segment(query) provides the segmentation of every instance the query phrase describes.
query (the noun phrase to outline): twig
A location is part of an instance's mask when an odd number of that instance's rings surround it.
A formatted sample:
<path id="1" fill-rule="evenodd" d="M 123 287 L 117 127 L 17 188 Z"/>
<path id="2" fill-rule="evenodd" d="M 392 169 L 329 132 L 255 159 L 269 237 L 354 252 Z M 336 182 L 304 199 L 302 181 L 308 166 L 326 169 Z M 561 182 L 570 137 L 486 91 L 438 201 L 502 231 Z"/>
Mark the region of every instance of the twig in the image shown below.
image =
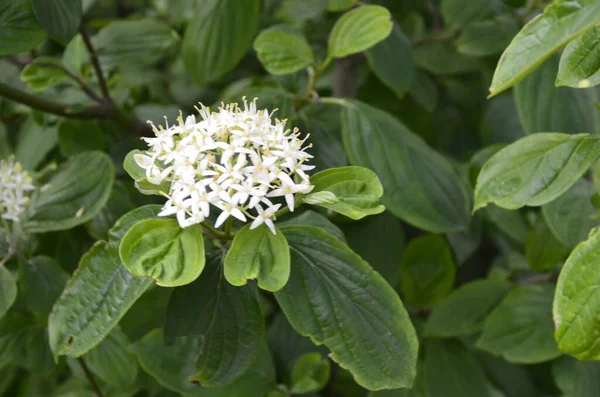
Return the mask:
<path id="1" fill-rule="evenodd" d="M 520 285 L 530 285 L 541 284 L 545 283 L 552 282 L 554 278 L 555 277 L 553 273 L 538 273 L 540 274 L 535 274 L 526 278 L 519 280 L 515 281 Z"/>
<path id="2" fill-rule="evenodd" d="M 232 237 L 228 236 L 224 233 L 219 231 L 207 223 L 205 221 L 203 224 L 202 222 L 202 227 L 208 231 L 212 236 L 218 239 L 227 240 L 232 239 Z"/>
<path id="3" fill-rule="evenodd" d="M 89 382 L 97 396 L 98 397 L 103 397 L 103 395 L 93 375 L 89 369 L 85 361 L 82 357 L 79 357 L 78 360 L 79 361 L 86 376 Z"/>
<path id="4" fill-rule="evenodd" d="M 91 42 L 90 38 L 84 25 L 82 24 L 80 28 L 80 33 L 87 50 L 90 56 L 90 59 L 96 73 L 101 90 L 104 97 L 109 103 L 113 103 L 112 102 L 106 82 L 99 60 Z"/>
<path id="5" fill-rule="evenodd" d="M 436 34 L 428 36 L 423 37 L 418 39 L 413 42 L 413 47 L 415 47 L 427 44 L 438 42 L 442 42 L 451 41 L 457 38 L 460 34 L 460 30 L 455 30 L 444 34 Z"/>

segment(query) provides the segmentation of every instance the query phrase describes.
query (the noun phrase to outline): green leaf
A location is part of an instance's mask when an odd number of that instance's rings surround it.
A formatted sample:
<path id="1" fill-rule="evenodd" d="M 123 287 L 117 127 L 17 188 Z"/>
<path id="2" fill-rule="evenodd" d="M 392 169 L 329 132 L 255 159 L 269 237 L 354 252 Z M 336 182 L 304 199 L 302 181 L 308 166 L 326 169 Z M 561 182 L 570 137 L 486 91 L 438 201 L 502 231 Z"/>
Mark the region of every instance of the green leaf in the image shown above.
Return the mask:
<path id="1" fill-rule="evenodd" d="M 9 141 L 8 136 L 7 130 L 5 124 L 0 122 L 0 160 L 3 159 L 7 159 L 12 153 L 12 147 Z"/>
<path id="2" fill-rule="evenodd" d="M 383 203 L 389 211 L 403 220 L 417 227 L 434 232 L 451 232 L 465 229 L 470 221 L 469 211 L 470 203 L 469 193 L 449 164 L 441 155 L 426 145 L 424 141 L 387 113 L 360 102 L 352 100 L 343 100 L 343 139 L 351 163 L 371 169 L 378 175 L 384 188 Z"/>
<path id="3" fill-rule="evenodd" d="M 246 285 L 248 280 L 254 279 L 258 281 L 258 287 L 271 292 L 281 289 L 288 281 L 290 272 L 290 255 L 287 241 L 281 232 L 276 228 L 275 236 L 265 225 L 250 231 L 250 224 L 236 232 L 231 246 L 228 251 L 224 261 L 224 274 L 227 281 L 234 286 Z"/>
<path id="4" fill-rule="evenodd" d="M 0 0 L 0 56 L 18 54 L 36 48 L 46 40 L 46 34 L 37 23 L 31 4 L 31 0 Z"/>
<path id="5" fill-rule="evenodd" d="M 295 364 L 292 373 L 292 382 L 291 393 L 296 394 L 305 394 L 319 391 L 328 383 L 330 375 L 330 362 L 319 353 L 308 353 L 299 358 Z"/>
<path id="6" fill-rule="evenodd" d="M 27 84 L 33 91 L 41 92 L 57 85 L 69 79 L 69 75 L 62 69 L 61 61 L 55 58 L 47 57 L 40 57 L 35 59 L 24 68 L 21 73 L 21 80 Z"/>
<path id="7" fill-rule="evenodd" d="M 598 90 L 584 90 L 566 87 L 555 87 L 554 81 L 558 68 L 558 58 L 553 57 L 515 86 L 514 95 L 521 123 L 528 134 L 539 132 L 585 133 L 600 133 L 600 113 L 595 108 L 595 104 L 600 101 Z M 549 109 L 561 109 L 561 111 L 554 112 Z"/>
<path id="8" fill-rule="evenodd" d="M 346 242 L 345 236 L 341 229 L 333 223 L 326 217 L 312 210 L 307 210 L 301 214 L 292 218 L 276 223 L 279 227 L 296 225 L 313 226 L 318 227 L 324 230 L 341 241 Z"/>
<path id="9" fill-rule="evenodd" d="M 44 232 L 69 229 L 75 226 L 85 223 L 94 217 L 108 201 L 114 180 L 114 167 L 110 158 L 102 152 L 84 152 L 71 158 L 59 167 L 57 171 L 49 181 L 34 193 L 31 203 L 27 210 L 27 219 L 24 223 L 24 229 L 30 232 Z"/>
<path id="10" fill-rule="evenodd" d="M 442 0 L 440 11 L 446 23 L 453 26 L 464 26 L 475 21 L 483 19 L 491 15 L 495 10 L 498 4 L 495 0 Z"/>
<path id="11" fill-rule="evenodd" d="M 0 319 L 4 316 L 14 303 L 17 297 L 17 283 L 14 277 L 8 269 L 4 266 L 0 266 Z"/>
<path id="12" fill-rule="evenodd" d="M 317 344 L 324 344 L 333 352 L 329 355 L 333 360 L 351 372 L 359 385 L 371 390 L 390 388 L 411 387 L 416 373 L 417 343 L 415 332 L 407 313 L 394 290 L 375 272 L 343 243 L 318 228 L 306 226 L 291 226 L 282 228 L 290 246 L 292 267 L 290 279 L 284 288 L 275 293 L 278 302 L 292 325 L 301 335 L 308 336 Z"/>
<path id="13" fill-rule="evenodd" d="M 95 240 L 107 240 L 109 231 L 120 217 L 136 207 L 135 193 L 135 189 L 130 182 L 121 180 L 116 180 L 109 200 L 99 213 L 85 225 L 86 230 Z"/>
<path id="14" fill-rule="evenodd" d="M 312 50 L 304 37 L 298 34 L 281 29 L 272 28 L 267 30 L 262 31 L 255 40 L 253 45 L 259 59 L 267 71 L 272 74 L 279 75 L 293 73 L 303 69 L 314 62 Z"/>
<path id="15" fill-rule="evenodd" d="M 516 36 L 503 54 L 496 69 L 490 89 L 490 95 L 496 95 L 512 86 L 540 65 L 568 43 L 596 25 L 600 22 L 600 3 L 594 3 L 563 16 L 557 16 L 551 11 L 557 9 L 560 5 L 549 5 L 543 14 L 539 15 L 529 22 Z"/>
<path id="16" fill-rule="evenodd" d="M 98 345 L 110 332 L 133 304 L 152 283 L 151 278 L 140 278 L 132 276 L 119 261 L 117 245 L 104 242 L 98 242 L 82 257 L 78 269 L 69 281 L 61 296 L 54 306 L 49 318 L 48 329 L 50 340 L 50 345 L 55 358 L 62 354 L 72 357 L 78 357 Z"/>
<path id="17" fill-rule="evenodd" d="M 147 219 L 134 224 L 124 236 L 119 247 L 119 255 L 123 263 L 130 273 L 136 276 L 153 278 L 159 286 L 172 287 L 188 284 L 195 280 L 203 270 L 205 263 L 202 229 L 201 225 L 194 225 L 187 228 L 181 228 L 176 220 L 170 219 Z"/>
<path id="18" fill-rule="evenodd" d="M 598 297 L 598 286 L 600 282 L 600 273 L 598 269 L 597 253 L 600 248 L 600 233 L 593 229 L 588 240 L 579 244 L 566 260 L 558 279 L 553 308 L 554 322 L 556 326 L 555 338 L 558 343 L 560 350 L 582 360 L 597 360 L 600 356 L 600 350 L 597 343 L 599 339 L 597 331 L 600 324 L 600 319 L 597 315 L 599 310 Z"/>
<path id="19" fill-rule="evenodd" d="M 519 25 L 516 19 L 510 14 L 505 14 L 499 16 L 494 19 L 473 22 L 466 25 L 455 42 L 458 52 L 472 56 L 488 56 L 502 53 L 519 30 Z"/>
<path id="20" fill-rule="evenodd" d="M 433 113 L 437 106 L 439 94 L 435 83 L 429 75 L 423 71 L 418 69 L 417 68 L 413 85 L 408 93 L 415 99 L 415 101 L 430 113 Z"/>
<path id="21" fill-rule="evenodd" d="M 584 362 L 565 356 L 553 362 L 552 370 L 553 376 L 556 383 L 565 396 L 582 397 L 593 397 L 597 395 L 597 392 L 600 387 L 600 363 L 594 362 Z"/>
<path id="22" fill-rule="evenodd" d="M 516 242 L 524 244 L 530 228 L 523 214 L 518 211 L 510 211 L 499 207 L 493 204 L 489 204 L 485 209 L 485 214 L 491 223 L 497 227 L 500 231 L 510 237 Z"/>
<path id="23" fill-rule="evenodd" d="M 132 226 L 141 221 L 149 219 L 158 219 L 158 213 L 162 210 L 160 205 L 151 204 L 149 205 L 141 206 L 127 213 L 120 218 L 108 232 L 108 236 L 109 242 L 118 242 L 122 239 Z"/>
<path id="24" fill-rule="evenodd" d="M 139 19 L 137 20 L 122 20 L 110 23 L 93 37 L 92 42 L 103 67 L 110 69 L 116 67 L 141 67 L 154 65 L 165 56 L 165 52 L 175 44 L 180 39 L 167 23 L 150 19 Z"/>
<path id="25" fill-rule="evenodd" d="M 400 269 L 400 288 L 406 301 L 415 307 L 424 308 L 434 306 L 445 298 L 452 290 L 456 273 L 456 269 L 450 248 L 442 236 L 432 234 L 420 237 L 411 240 L 402 254 Z"/>
<path id="26" fill-rule="evenodd" d="M 196 372 L 196 362 L 200 357 L 202 341 L 202 337 L 195 337 L 179 338 L 174 346 L 165 346 L 162 330 L 153 330 L 134 345 L 133 351 L 137 356 L 141 367 L 164 387 L 190 397 L 238 397 L 263 396 L 275 386 L 275 375 L 272 360 L 265 347 L 248 372 L 230 384 L 220 387 L 209 387 L 205 388 L 195 382 L 191 382 L 188 377 Z"/>
<path id="27" fill-rule="evenodd" d="M 511 143 L 521 138 L 526 135 L 524 130 L 520 123 L 515 101 L 512 94 L 505 94 L 492 98 L 488 103 L 481 124 L 481 134 L 484 144 L 488 145 L 498 143 Z"/>
<path id="28" fill-rule="evenodd" d="M 483 331 L 476 344 L 478 348 L 503 357 L 507 362 L 531 364 L 552 360 L 561 354 L 553 337 L 554 325 L 552 321 L 551 308 L 554 291 L 553 285 L 532 285 L 515 287 L 486 320 Z"/>
<path id="29" fill-rule="evenodd" d="M 598 50 L 600 43 L 600 26 L 595 26 L 568 44 L 561 57 L 559 69 L 556 81 L 556 86 L 567 86 L 581 88 L 587 88 L 600 84 L 600 54 Z"/>
<path id="30" fill-rule="evenodd" d="M 138 372 L 138 367 L 135 355 L 129 351 L 130 343 L 125 335 L 119 328 L 115 328 L 99 345 L 85 354 L 84 358 L 88 365 L 90 370 L 104 382 L 123 389 L 134 384 L 136 380 Z"/>
<path id="31" fill-rule="evenodd" d="M 355 5 L 356 1 L 357 0 L 329 0 L 328 2 L 327 11 L 332 12 L 338 12 L 343 11 L 350 8 Z"/>
<path id="32" fill-rule="evenodd" d="M 367 50 L 388 37 L 392 31 L 393 25 L 390 12 L 384 7 L 373 5 L 368 5 L 356 8 L 344 14 L 335 24 L 329 36 L 328 51 L 330 57 L 341 58 L 353 54 Z"/>
<path id="33" fill-rule="evenodd" d="M 79 28 L 83 14 L 82 0 L 30 0 L 36 17 L 42 28 L 54 39 L 64 44 L 68 42 L 76 33 Z"/>
<path id="34" fill-rule="evenodd" d="M 398 23 L 394 23 L 392 33 L 384 40 L 367 50 L 365 53 L 370 67 L 378 78 L 401 99 L 412 87 L 415 77 L 415 67 L 412 52 L 412 48 L 409 40 L 401 29 Z"/>
<path id="35" fill-rule="evenodd" d="M 505 281 L 488 279 L 490 280 L 477 280 L 464 285 L 454 291 L 432 311 L 425 326 L 425 334 L 430 337 L 455 337 L 472 335 L 482 330 L 485 319 L 507 294 L 510 289 L 510 284 Z"/>
<path id="36" fill-rule="evenodd" d="M 70 70 L 80 76 L 83 72 L 84 65 L 89 62 L 90 58 L 84 42 L 81 35 L 76 35 L 67 45 L 64 51 L 62 59 L 62 63 Z"/>
<path id="37" fill-rule="evenodd" d="M 56 127 L 52 126 L 38 124 L 31 116 L 24 122 L 19 130 L 18 139 L 15 152 L 15 159 L 20 162 L 23 168 L 27 170 L 33 170 L 38 167 L 51 150 L 56 146 L 58 140 Z"/>
<path id="38" fill-rule="evenodd" d="M 124 170 L 128 173 L 131 178 L 136 181 L 140 181 L 145 180 L 146 177 L 145 170 L 138 165 L 133 156 L 140 154 L 140 155 L 145 153 L 140 150 L 136 149 L 127 153 L 127 154 L 123 162 L 123 166 Z"/>
<path id="39" fill-rule="evenodd" d="M 436 41 L 427 43 L 414 48 L 414 60 L 417 65 L 429 72 L 435 75 L 452 75 L 478 71 L 482 66 L 479 59 L 461 54 L 456 49 L 451 43 L 442 41 Z"/>
<path id="40" fill-rule="evenodd" d="M 591 229 L 599 223 L 591 217 L 597 213 L 591 201 L 595 191 L 594 187 L 591 183 L 584 179 L 580 179 L 567 191 L 556 199 L 547 204 L 542 207 L 542 214 L 551 231 L 558 240 L 569 249 L 573 248 L 579 243 L 586 240 Z"/>
<path id="41" fill-rule="evenodd" d="M 259 25 L 260 13 L 260 0 L 209 0 L 199 7 L 191 23 L 186 30 L 182 46 L 182 54 L 185 68 L 198 84 L 202 85 L 215 80 L 233 68 L 247 52 L 251 45 Z"/>
<path id="42" fill-rule="evenodd" d="M 534 271 L 552 270 L 564 260 L 569 252 L 569 249 L 562 244 L 550 231 L 543 218 L 539 217 L 535 223 L 534 227 L 528 232 L 525 243 L 525 255 L 531 267 Z"/>
<path id="43" fill-rule="evenodd" d="M 483 367 L 490 382 L 499 387 L 506 397 L 526 397 L 537 396 L 542 394 L 536 387 L 537 380 L 531 372 L 529 366 L 512 364 L 498 357 L 480 351 L 476 351 L 476 357 Z"/>
<path id="44" fill-rule="evenodd" d="M 24 361 L 25 366 L 32 372 L 39 376 L 50 378 L 55 377 L 60 367 L 53 361 L 52 354 L 49 347 L 46 329 L 42 326 L 36 326 L 34 325 L 26 330 L 20 337 L 17 342 L 25 355 L 19 358 Z"/>
<path id="45" fill-rule="evenodd" d="M 97 122 L 71 119 L 68 119 L 61 122 L 58 129 L 58 141 L 61 152 L 67 157 L 82 153 L 82 152 L 95 150 L 102 151 L 106 150 L 107 141 L 102 130 Z"/>
<path id="46" fill-rule="evenodd" d="M 424 378 L 427 397 L 464 397 L 468 396 L 493 397 L 483 370 L 470 352 L 460 342 L 453 340 L 438 340 L 434 339 L 428 341 L 425 345 Z"/>
<path id="47" fill-rule="evenodd" d="M 194 376 L 189 378 L 207 387 L 213 387 L 228 384 L 243 375 L 250 367 L 259 353 L 265 337 L 264 324 L 256 290 L 253 286 L 233 287 L 224 279 L 222 268 L 222 257 L 216 256 L 209 260 L 206 271 L 192 284 L 175 290 L 169 303 L 165 328 L 165 340 L 172 344 L 182 337 L 201 336 L 203 341 L 200 347 L 198 359 Z"/>
<path id="48" fill-rule="evenodd" d="M 51 257 L 39 256 L 28 260 L 20 265 L 19 270 L 19 284 L 21 293 L 24 297 L 27 304 L 27 308 L 37 316 L 41 321 L 46 322 L 54 304 L 62 293 L 69 276 Z"/>
<path id="49" fill-rule="evenodd" d="M 486 162 L 477 179 L 474 210 L 484 207 L 490 202 L 506 209 L 517 209 L 524 206 L 541 206 L 557 198 L 575 183 L 600 155 L 600 138 L 594 135 L 583 134 L 573 135 L 554 133 L 539 133 L 525 137 L 501 150 Z"/>
<path id="50" fill-rule="evenodd" d="M 383 188 L 376 174 L 372 171 L 366 168 L 355 166 L 344 167 L 325 170 L 311 176 L 311 182 L 314 186 L 313 192 L 304 197 L 305 202 L 318 205 L 327 208 L 356 220 L 363 218 L 364 216 L 378 214 L 384 211 L 385 207 L 379 204 L 379 200 L 383 193 Z"/>

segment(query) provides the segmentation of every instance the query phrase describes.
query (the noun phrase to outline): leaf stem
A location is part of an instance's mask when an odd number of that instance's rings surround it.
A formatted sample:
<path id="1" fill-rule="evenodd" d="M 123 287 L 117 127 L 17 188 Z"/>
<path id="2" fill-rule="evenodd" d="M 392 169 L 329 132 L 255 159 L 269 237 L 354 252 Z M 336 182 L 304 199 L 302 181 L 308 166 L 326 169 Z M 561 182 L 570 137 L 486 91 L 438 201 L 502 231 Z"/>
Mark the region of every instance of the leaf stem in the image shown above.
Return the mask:
<path id="1" fill-rule="evenodd" d="M 233 238 L 232 235 L 233 218 L 231 217 L 230 217 L 226 220 L 225 225 L 225 234 L 226 238 L 231 239 Z"/>
<path id="2" fill-rule="evenodd" d="M 208 231 L 212 236 L 213 237 L 218 239 L 227 240 L 232 239 L 232 237 L 228 237 L 225 233 L 221 232 L 210 225 L 206 222 L 202 222 L 202 227 Z"/>
<path id="3" fill-rule="evenodd" d="M 86 362 L 85 361 L 82 357 L 79 357 L 78 360 L 81 365 L 84 372 L 97 397 L 103 397 L 103 395 L 93 375 L 89 369 Z"/>

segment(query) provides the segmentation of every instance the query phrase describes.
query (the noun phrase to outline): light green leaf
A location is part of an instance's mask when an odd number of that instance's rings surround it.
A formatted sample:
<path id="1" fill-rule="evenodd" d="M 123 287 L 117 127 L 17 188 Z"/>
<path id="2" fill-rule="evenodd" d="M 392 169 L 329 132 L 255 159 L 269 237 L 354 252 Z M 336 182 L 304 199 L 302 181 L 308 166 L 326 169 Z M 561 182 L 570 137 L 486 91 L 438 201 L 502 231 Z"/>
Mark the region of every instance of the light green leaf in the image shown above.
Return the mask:
<path id="1" fill-rule="evenodd" d="M 312 50 L 304 37 L 298 34 L 281 29 L 271 28 L 260 33 L 254 42 L 254 48 L 260 61 L 268 72 L 272 74 L 279 75 L 293 73 L 303 69 L 314 62 Z"/>
<path id="2" fill-rule="evenodd" d="M 376 174 L 372 171 L 366 168 L 354 166 L 335 168 L 319 172 L 310 178 L 311 183 L 314 187 L 313 192 L 306 196 L 305 201 L 310 204 L 315 204 L 327 208 L 356 220 L 360 219 L 368 215 L 378 214 L 384 211 L 385 207 L 379 204 L 379 200 L 383 193 L 383 188 Z"/>
<path id="3" fill-rule="evenodd" d="M 299 358 L 294 365 L 292 373 L 292 382 L 291 393 L 296 394 L 305 394 L 319 391 L 326 385 L 329 380 L 330 374 L 330 362 L 319 353 L 308 353 Z"/>
<path id="4" fill-rule="evenodd" d="M 351 163 L 371 169 L 379 176 L 384 189 L 382 201 L 389 211 L 403 220 L 417 227 L 434 232 L 451 232 L 465 229 L 470 221 L 469 211 L 470 201 L 468 192 L 445 158 L 425 144 L 421 138 L 414 134 L 396 119 L 387 113 L 355 100 L 343 100 L 343 139 Z"/>
<path id="5" fill-rule="evenodd" d="M 583 134 L 573 135 L 554 133 L 539 133 L 525 137 L 501 150 L 486 162 L 477 179 L 474 210 L 484 207 L 490 202 L 506 209 L 517 209 L 524 206 L 541 206 L 557 198 L 575 183 L 600 155 L 600 138 L 594 135 Z"/>
<path id="6" fill-rule="evenodd" d="M 187 378 L 196 372 L 196 362 L 200 358 L 202 341 L 201 337 L 179 338 L 174 346 L 165 346 L 162 330 L 153 330 L 134 345 L 133 351 L 137 356 L 143 370 L 153 377 L 164 387 L 182 394 L 187 397 L 238 397 L 263 396 L 275 386 L 275 373 L 272 360 L 266 348 L 262 352 L 248 372 L 230 384 L 220 387 L 209 387 L 205 388 Z"/>
<path id="7" fill-rule="evenodd" d="M 598 269 L 599 262 L 597 258 L 600 247 L 600 233 L 593 229 L 588 240 L 579 244 L 566 260 L 558 279 L 553 307 L 554 322 L 556 327 L 555 337 L 560 350 L 582 360 L 596 360 L 600 358 L 600 350 L 598 346 L 600 321 L 598 314 L 600 310 L 598 287 L 600 283 L 600 273 Z"/>
<path id="8" fill-rule="evenodd" d="M 149 205 L 141 206 L 127 213 L 120 218 L 109 231 L 108 234 L 109 242 L 119 242 L 132 226 L 143 220 L 152 219 L 158 219 L 158 213 L 162 210 L 160 205 L 151 204 Z"/>
<path id="9" fill-rule="evenodd" d="M 37 316 L 41 321 L 46 322 L 54 304 L 62 293 L 69 276 L 52 258 L 43 256 L 38 256 L 20 264 L 19 271 L 19 285 L 21 293 L 24 297 L 27 304 L 27 308 Z"/>
<path id="10" fill-rule="evenodd" d="M 260 0 L 210 0 L 204 2 L 203 6 L 198 8 L 191 24 L 187 27 L 182 46 L 182 54 L 185 68 L 198 84 L 202 85 L 215 80 L 233 68 L 247 52 L 253 42 L 255 34 L 259 26 L 260 12 Z"/>
<path id="11" fill-rule="evenodd" d="M 493 397 L 483 369 L 466 347 L 456 340 L 445 340 L 431 339 L 425 345 L 424 379 L 427 397 L 464 397 L 468 396 L 487 397 Z"/>
<path id="12" fill-rule="evenodd" d="M 561 57 L 559 69 L 556 81 L 556 86 L 567 86 L 581 88 L 588 88 L 600 84 L 600 53 L 598 50 L 600 43 L 600 26 L 595 26 L 568 44 Z"/>
<path id="13" fill-rule="evenodd" d="M 222 259 L 219 255 L 209 259 L 205 272 L 192 284 L 175 290 L 169 303 L 165 328 L 165 340 L 169 343 L 176 343 L 181 338 L 201 336 L 203 341 L 198 350 L 198 359 L 195 373 L 189 374 L 190 380 L 194 380 L 207 387 L 212 387 L 226 385 L 243 375 L 252 365 L 260 351 L 265 337 L 264 323 L 255 287 L 251 286 L 233 287 L 223 277 Z"/>
<path id="14" fill-rule="evenodd" d="M 58 130 L 58 141 L 61 152 L 67 157 L 78 154 L 82 152 L 95 150 L 102 151 L 106 150 L 107 141 L 102 130 L 96 121 L 91 121 L 71 119 L 61 121 Z"/>
<path id="15" fill-rule="evenodd" d="M 104 242 L 98 242 L 82 257 L 77 271 L 68 282 L 61 296 L 54 306 L 49 318 L 48 329 L 50 340 L 50 345 L 55 357 L 62 355 L 77 357 L 85 353 L 100 343 L 110 332 L 133 304 L 152 283 L 151 278 L 140 278 L 132 276 L 120 262 L 118 256 L 117 245 Z"/>
<path id="16" fill-rule="evenodd" d="M 553 377 L 556 383 L 565 396 L 574 397 L 595 397 L 600 387 L 600 363 L 596 362 L 584 362 L 565 356 L 564 356 L 554 362 L 552 366 Z"/>
<path id="17" fill-rule="evenodd" d="M 44 91 L 61 83 L 69 79 L 69 75 L 62 69 L 61 61 L 55 58 L 47 57 L 40 57 L 35 59 L 24 68 L 21 73 L 21 80 L 27 84 L 33 91 Z"/>
<path id="18" fill-rule="evenodd" d="M 473 22 L 483 19 L 493 14 L 498 4 L 498 2 L 494 0 L 441 0 L 441 14 L 447 24 L 454 26 L 459 26 L 461 27 Z"/>
<path id="19" fill-rule="evenodd" d="M 64 44 L 68 42 L 76 33 L 80 25 L 83 14 L 82 0 L 31 0 L 34 13 L 41 27 L 54 39 Z"/>
<path id="20" fill-rule="evenodd" d="M 327 11 L 332 12 L 338 12 L 343 11 L 350 8 L 355 5 L 356 1 L 357 0 L 329 0 L 328 2 Z"/>
<path id="21" fill-rule="evenodd" d="M 554 325 L 552 321 L 551 308 L 554 291 L 553 285 L 533 285 L 515 287 L 485 321 L 483 332 L 476 343 L 477 347 L 496 355 L 500 355 L 508 362 L 530 364 L 552 360 L 561 354 L 553 337 Z"/>
<path id="22" fill-rule="evenodd" d="M 373 5 L 368 5 L 356 8 L 346 13 L 337 21 L 332 30 L 329 37 L 329 56 L 339 58 L 367 50 L 384 39 L 389 36 L 393 29 L 393 25 L 390 12 L 384 7 Z"/>
<path id="23" fill-rule="evenodd" d="M 558 58 L 553 57 L 515 86 L 514 95 L 520 120 L 525 131 L 530 134 L 538 132 L 585 133 L 600 133 L 600 112 L 596 111 L 595 104 L 600 101 L 599 90 L 584 90 L 566 87 L 555 87 L 555 78 L 558 68 Z M 560 109 L 560 111 L 552 111 L 552 109 Z"/>
<path id="24" fill-rule="evenodd" d="M 0 56 L 18 54 L 32 49 L 37 47 L 45 41 L 47 36 L 38 24 L 34 15 L 30 0 L 0 0 Z"/>
<path id="25" fill-rule="evenodd" d="M 343 243 L 318 228 L 306 226 L 291 226 L 282 228 L 290 246 L 292 267 L 290 279 L 284 288 L 274 293 L 279 304 L 295 329 L 302 335 L 309 336 L 315 343 L 324 344 L 333 352 L 329 356 L 344 368 L 349 370 L 358 384 L 370 390 L 389 388 L 411 387 L 416 373 L 417 343 L 415 332 L 407 313 L 394 290 L 375 272 Z"/>
<path id="26" fill-rule="evenodd" d="M 141 277 L 152 277 L 160 286 L 173 287 L 188 284 L 195 280 L 203 270 L 205 263 L 202 229 L 201 225 L 195 225 L 182 229 L 176 220 L 170 219 L 147 219 L 134 224 L 124 236 L 119 246 L 119 255 L 124 265 L 133 275 Z"/>
<path id="27" fill-rule="evenodd" d="M 480 57 L 493 55 L 501 53 L 508 45 L 513 38 L 519 31 L 519 25 L 516 19 L 510 14 L 504 14 L 493 19 L 468 23 L 461 32 L 455 43 L 456 47 L 459 52 L 467 55 Z"/>
<path id="28" fill-rule="evenodd" d="M 135 67 L 152 66 L 165 56 L 165 52 L 175 44 L 180 39 L 167 23 L 150 19 L 139 19 L 137 20 L 123 20 L 112 22 L 101 30 L 93 37 L 92 42 L 102 65 L 108 69 L 116 67 Z"/>
<path id="29" fill-rule="evenodd" d="M 425 326 L 425 335 L 432 337 L 456 337 L 474 334 L 482 330 L 485 319 L 507 294 L 510 289 L 510 284 L 505 280 L 477 280 L 464 285 L 454 291 L 432 311 Z"/>
<path id="30" fill-rule="evenodd" d="M 562 244 L 550 231 L 543 218 L 539 217 L 536 221 L 534 227 L 528 232 L 525 243 L 525 253 L 527 260 L 534 271 L 552 270 L 564 260 L 569 252 L 569 249 Z"/>
<path id="31" fill-rule="evenodd" d="M 17 297 L 17 284 L 16 280 L 9 270 L 4 266 L 0 266 L 0 319 L 4 316 L 14 303 Z"/>
<path id="32" fill-rule="evenodd" d="M 451 250 L 442 236 L 432 234 L 412 239 L 408 244 L 402 255 L 400 267 L 400 288 L 406 301 L 415 307 L 424 308 L 434 306 L 445 298 L 452 290 L 456 273 L 456 267 L 452 258 Z"/>
<path id="33" fill-rule="evenodd" d="M 258 281 L 258 287 L 271 292 L 281 289 L 288 281 L 290 272 L 290 260 L 289 247 L 284 235 L 276 228 L 275 235 L 264 225 L 252 231 L 249 224 L 236 233 L 231 246 L 226 254 L 224 262 L 224 276 L 229 283 L 235 286 L 246 285 L 248 280 L 254 279 Z"/>
<path id="34" fill-rule="evenodd" d="M 542 213 L 548 226 L 556 238 L 564 245 L 570 249 L 574 248 L 579 243 L 586 240 L 591 229 L 599 223 L 591 217 L 597 212 L 591 201 L 595 191 L 594 186 L 585 179 L 580 179 L 567 191 L 556 199 L 547 204 L 542 207 Z"/>
<path id="35" fill-rule="evenodd" d="M 122 390 L 134 384 L 136 380 L 138 372 L 138 367 L 135 355 L 129 351 L 130 343 L 126 336 L 119 328 L 115 328 L 99 345 L 85 354 L 84 358 L 88 365 L 90 370 L 104 382 L 110 385 L 118 387 Z"/>
<path id="36" fill-rule="evenodd" d="M 110 158 L 102 152 L 84 152 L 71 158 L 59 167 L 57 171 L 48 182 L 34 193 L 31 203 L 27 210 L 27 219 L 24 223 L 24 229 L 30 232 L 43 232 L 69 229 L 86 222 L 93 218 L 108 201 L 114 180 L 114 167 Z"/>
<path id="37" fill-rule="evenodd" d="M 412 87 L 415 77 L 415 67 L 410 42 L 401 29 L 398 23 L 394 23 L 392 33 L 384 40 L 367 50 L 365 53 L 370 67 L 378 78 L 395 93 L 398 97 L 402 98 Z"/>
<path id="38" fill-rule="evenodd" d="M 17 143 L 15 150 L 15 159 L 20 162 L 23 168 L 27 170 L 33 170 L 37 168 L 49 153 L 56 145 L 58 140 L 56 127 L 52 126 L 38 124 L 31 116 L 20 126 Z"/>
<path id="39" fill-rule="evenodd" d="M 563 16 L 557 15 L 552 11 L 557 9 L 560 5 L 551 5 L 547 7 L 544 13 L 531 20 L 516 36 L 503 54 L 496 69 L 490 89 L 490 95 L 496 95 L 514 85 L 568 43 L 596 25 L 600 22 L 600 3 L 593 3 L 582 8 Z"/>
<path id="40" fill-rule="evenodd" d="M 82 35 L 76 35 L 67 45 L 63 53 L 62 62 L 68 69 L 77 74 L 80 75 L 82 74 L 84 65 L 89 62 L 89 54 L 85 46 L 85 44 L 81 36 Z"/>
<path id="41" fill-rule="evenodd" d="M 135 155 L 140 155 L 145 154 L 143 151 L 136 149 L 129 152 L 126 156 L 123 162 L 123 166 L 124 170 L 128 173 L 131 178 L 136 181 L 140 181 L 145 180 L 146 177 L 145 170 L 138 165 L 134 158 Z"/>

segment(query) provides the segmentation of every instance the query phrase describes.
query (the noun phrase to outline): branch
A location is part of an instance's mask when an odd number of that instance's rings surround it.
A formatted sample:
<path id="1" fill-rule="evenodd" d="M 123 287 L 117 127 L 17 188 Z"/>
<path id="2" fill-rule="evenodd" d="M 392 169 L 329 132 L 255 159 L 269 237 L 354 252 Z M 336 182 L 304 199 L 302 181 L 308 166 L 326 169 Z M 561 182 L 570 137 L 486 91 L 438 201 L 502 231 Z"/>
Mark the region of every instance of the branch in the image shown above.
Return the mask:
<path id="1" fill-rule="evenodd" d="M 82 357 L 79 357 L 78 360 L 81 365 L 84 372 L 87 378 L 97 397 L 103 397 L 103 395 L 93 375 L 89 369 L 85 361 Z"/>
<path id="2" fill-rule="evenodd" d="M 91 61 L 97 76 L 99 84 L 105 99 L 112 103 L 112 102 L 106 82 L 99 60 L 91 42 L 89 35 L 88 35 L 84 25 L 82 24 L 80 28 L 80 33 L 87 50 L 90 56 Z"/>
<path id="3" fill-rule="evenodd" d="M 0 82 L 0 96 L 16 102 L 24 104 L 34 109 L 64 117 L 70 118 L 87 119 L 108 119 L 113 118 L 113 110 L 105 105 L 97 105 L 84 107 L 68 105 L 52 101 L 42 97 L 35 96 L 6 84 Z"/>

